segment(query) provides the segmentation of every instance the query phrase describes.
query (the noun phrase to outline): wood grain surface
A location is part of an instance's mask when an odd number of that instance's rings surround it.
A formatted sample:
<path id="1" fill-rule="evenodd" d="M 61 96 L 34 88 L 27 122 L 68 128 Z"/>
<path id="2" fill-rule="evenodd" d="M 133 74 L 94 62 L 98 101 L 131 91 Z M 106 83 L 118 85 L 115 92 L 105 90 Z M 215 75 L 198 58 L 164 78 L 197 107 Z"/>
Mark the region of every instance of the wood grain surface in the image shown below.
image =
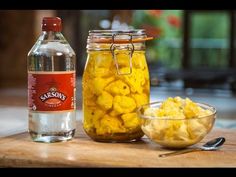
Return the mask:
<path id="1" fill-rule="evenodd" d="M 236 133 L 235 129 L 230 130 L 218 129 L 214 129 L 197 145 L 199 146 L 208 140 L 220 136 L 224 136 L 227 140 L 220 150 L 216 151 L 206 151 L 196 152 L 165 158 L 158 157 L 160 153 L 170 152 L 170 150 L 164 149 L 152 142 L 146 137 L 144 136 L 141 141 L 129 143 L 105 143 L 95 142 L 88 137 L 84 132 L 82 128 L 81 122 L 78 122 L 78 126 L 76 135 L 74 139 L 67 142 L 51 143 L 37 143 L 32 141 L 27 132 L 22 133 L 7 137 L 0 138 L 0 166 L 3 167 L 236 167 Z"/>

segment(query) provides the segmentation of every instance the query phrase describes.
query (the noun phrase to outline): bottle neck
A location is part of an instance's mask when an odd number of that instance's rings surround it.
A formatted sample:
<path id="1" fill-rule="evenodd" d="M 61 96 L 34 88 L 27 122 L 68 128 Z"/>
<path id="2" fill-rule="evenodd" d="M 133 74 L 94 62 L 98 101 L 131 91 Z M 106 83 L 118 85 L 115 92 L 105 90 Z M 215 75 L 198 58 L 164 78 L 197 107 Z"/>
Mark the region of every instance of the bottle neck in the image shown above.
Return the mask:
<path id="1" fill-rule="evenodd" d="M 65 39 L 62 33 L 61 32 L 49 31 L 42 31 L 42 33 L 39 39 L 42 40 L 65 40 Z"/>

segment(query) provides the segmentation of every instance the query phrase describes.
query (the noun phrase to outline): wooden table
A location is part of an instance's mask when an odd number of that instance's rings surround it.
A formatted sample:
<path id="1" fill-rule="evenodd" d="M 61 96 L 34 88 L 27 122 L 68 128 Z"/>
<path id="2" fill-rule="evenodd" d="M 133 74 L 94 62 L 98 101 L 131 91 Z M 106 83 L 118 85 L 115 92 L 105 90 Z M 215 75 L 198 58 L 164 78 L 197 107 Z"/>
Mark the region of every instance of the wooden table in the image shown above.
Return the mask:
<path id="1" fill-rule="evenodd" d="M 27 132 L 22 133 L 11 136 L 0 138 L 0 166 L 3 167 L 236 167 L 236 133 L 235 129 L 230 130 L 218 129 L 213 129 L 211 133 L 200 143 L 198 145 L 202 144 L 213 137 L 224 136 L 227 140 L 220 150 L 207 152 L 206 151 L 196 152 L 165 158 L 159 158 L 158 155 L 169 151 L 150 141 L 147 137 L 143 137 L 141 141 L 130 143 L 101 143 L 92 141 L 84 132 L 81 125 L 81 122 L 78 122 L 78 127 L 76 135 L 74 139 L 68 142 L 52 143 L 53 144 L 32 142 Z"/>

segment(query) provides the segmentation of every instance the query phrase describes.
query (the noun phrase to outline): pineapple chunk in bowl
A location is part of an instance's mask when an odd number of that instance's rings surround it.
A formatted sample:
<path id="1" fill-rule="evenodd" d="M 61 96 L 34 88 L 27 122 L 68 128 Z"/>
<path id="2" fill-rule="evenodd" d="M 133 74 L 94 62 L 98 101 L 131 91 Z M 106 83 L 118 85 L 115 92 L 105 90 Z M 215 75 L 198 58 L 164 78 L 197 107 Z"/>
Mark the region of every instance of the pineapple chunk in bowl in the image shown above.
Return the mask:
<path id="1" fill-rule="evenodd" d="M 184 148 L 195 144 L 201 141 L 211 130 L 214 124 L 216 116 L 216 109 L 209 105 L 202 103 L 196 103 L 189 99 L 190 98 L 183 99 L 179 97 L 174 98 L 170 97 L 166 100 L 161 102 L 155 102 L 141 106 L 138 108 L 137 112 L 142 121 L 142 125 L 141 127 L 144 133 L 153 141 L 167 148 Z"/>

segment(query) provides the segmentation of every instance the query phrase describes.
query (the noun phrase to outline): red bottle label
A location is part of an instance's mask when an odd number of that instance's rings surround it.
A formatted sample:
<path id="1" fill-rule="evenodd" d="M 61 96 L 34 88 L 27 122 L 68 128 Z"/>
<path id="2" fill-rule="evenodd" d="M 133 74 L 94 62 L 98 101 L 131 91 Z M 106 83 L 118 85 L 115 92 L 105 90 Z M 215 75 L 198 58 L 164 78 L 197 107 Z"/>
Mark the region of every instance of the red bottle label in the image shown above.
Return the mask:
<path id="1" fill-rule="evenodd" d="M 63 111 L 74 110 L 76 105 L 75 104 L 75 73 L 74 71 L 72 72 L 28 72 L 28 102 L 29 110 L 34 111 Z"/>

